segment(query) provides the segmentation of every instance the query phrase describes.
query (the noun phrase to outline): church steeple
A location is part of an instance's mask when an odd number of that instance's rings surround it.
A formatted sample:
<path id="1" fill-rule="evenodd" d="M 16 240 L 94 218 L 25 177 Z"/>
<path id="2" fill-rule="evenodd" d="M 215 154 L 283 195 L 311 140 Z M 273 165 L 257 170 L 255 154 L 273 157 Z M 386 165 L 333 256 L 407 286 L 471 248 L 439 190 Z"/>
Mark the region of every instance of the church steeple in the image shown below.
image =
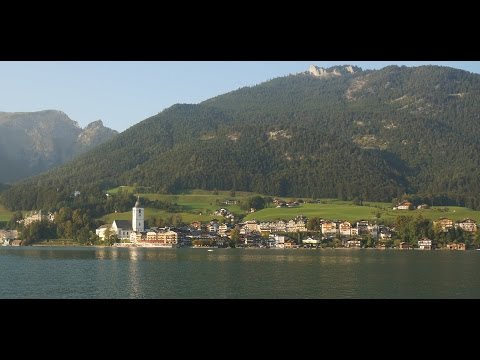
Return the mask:
<path id="1" fill-rule="evenodd" d="M 133 231 L 139 232 L 143 232 L 144 230 L 144 208 L 141 207 L 140 203 L 139 196 L 137 196 L 137 200 L 134 207 L 132 209 L 132 227 Z"/>

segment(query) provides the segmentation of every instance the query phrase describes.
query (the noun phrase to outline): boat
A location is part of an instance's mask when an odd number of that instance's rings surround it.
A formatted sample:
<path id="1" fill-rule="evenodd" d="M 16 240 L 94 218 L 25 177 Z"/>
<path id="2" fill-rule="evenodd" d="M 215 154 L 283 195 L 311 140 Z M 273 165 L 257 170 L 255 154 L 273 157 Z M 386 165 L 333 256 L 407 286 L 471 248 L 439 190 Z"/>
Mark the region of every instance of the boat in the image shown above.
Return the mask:
<path id="1" fill-rule="evenodd" d="M 213 252 L 213 250 L 211 249 L 206 250 L 209 252 Z"/>

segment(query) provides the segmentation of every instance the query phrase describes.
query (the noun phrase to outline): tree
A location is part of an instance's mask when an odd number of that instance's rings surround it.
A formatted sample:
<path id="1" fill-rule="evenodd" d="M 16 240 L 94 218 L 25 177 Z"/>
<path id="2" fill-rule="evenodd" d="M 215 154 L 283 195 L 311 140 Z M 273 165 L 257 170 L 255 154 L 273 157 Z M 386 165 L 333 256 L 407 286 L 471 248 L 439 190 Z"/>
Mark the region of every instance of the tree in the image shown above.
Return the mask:
<path id="1" fill-rule="evenodd" d="M 317 217 L 312 217 L 308 219 L 307 224 L 307 229 L 313 231 L 320 231 L 321 229 L 321 219 Z"/>
<path id="2" fill-rule="evenodd" d="M 230 239 L 236 243 L 240 238 L 240 229 L 238 225 L 237 225 L 231 230 L 230 235 Z"/>
<path id="3" fill-rule="evenodd" d="M 254 196 L 249 198 L 241 204 L 241 208 L 248 211 L 249 209 L 253 208 L 257 210 L 263 209 L 265 206 L 265 201 L 263 197 L 259 196 Z"/>
<path id="4" fill-rule="evenodd" d="M 49 239 L 55 238 L 56 232 L 56 228 L 54 224 L 46 220 L 37 221 L 30 224 L 23 229 L 21 237 L 24 245 L 29 245 L 41 241 Z"/>
<path id="5" fill-rule="evenodd" d="M 107 243 L 111 236 L 113 236 L 115 234 L 112 229 L 110 224 L 105 230 L 103 234 L 104 236 L 104 241 Z"/>
<path id="6" fill-rule="evenodd" d="M 357 197 L 355 197 L 352 202 L 354 204 L 352 205 L 363 206 L 363 202 L 361 198 Z"/>
<path id="7" fill-rule="evenodd" d="M 473 241 L 473 245 L 475 249 L 479 249 L 480 247 L 480 231 L 477 231 L 474 236 Z"/>
<path id="8" fill-rule="evenodd" d="M 265 196 L 267 197 L 264 197 L 265 205 L 266 207 L 271 205 L 273 201 L 273 198 L 269 196 Z"/>
<path id="9" fill-rule="evenodd" d="M 80 244 L 87 245 L 91 243 L 90 239 L 91 235 L 89 229 L 84 227 L 85 228 L 81 228 L 78 234 L 78 236 L 77 238 Z"/>
<path id="10" fill-rule="evenodd" d="M 105 237 L 105 241 L 106 245 L 112 246 L 113 244 L 118 242 L 119 240 L 119 239 L 116 233 L 112 232 L 113 233 L 110 233 L 108 237 Z"/>
<path id="11" fill-rule="evenodd" d="M 364 246 L 368 248 L 374 248 L 376 246 L 376 242 L 374 238 L 370 235 L 367 235 L 364 241 Z"/>
<path id="12" fill-rule="evenodd" d="M 183 220 L 181 215 L 179 214 L 174 214 L 170 217 L 169 222 L 173 227 L 183 226 Z"/>
<path id="13" fill-rule="evenodd" d="M 411 216 L 398 216 L 395 221 L 395 228 L 398 236 L 402 241 L 411 243 L 409 244 L 416 247 L 417 241 L 423 237 L 432 238 L 434 234 L 434 232 L 431 221 L 425 219 L 420 215 L 415 218 Z"/>
<path id="14" fill-rule="evenodd" d="M 392 202 L 392 207 L 396 207 L 399 203 L 398 198 L 394 197 L 396 198 L 393 198 L 391 204 Z"/>
<path id="15" fill-rule="evenodd" d="M 9 221 L 7 225 L 7 228 L 12 229 L 16 229 L 20 227 L 19 221 L 23 219 L 23 216 L 21 211 L 16 211 L 12 216 Z"/>

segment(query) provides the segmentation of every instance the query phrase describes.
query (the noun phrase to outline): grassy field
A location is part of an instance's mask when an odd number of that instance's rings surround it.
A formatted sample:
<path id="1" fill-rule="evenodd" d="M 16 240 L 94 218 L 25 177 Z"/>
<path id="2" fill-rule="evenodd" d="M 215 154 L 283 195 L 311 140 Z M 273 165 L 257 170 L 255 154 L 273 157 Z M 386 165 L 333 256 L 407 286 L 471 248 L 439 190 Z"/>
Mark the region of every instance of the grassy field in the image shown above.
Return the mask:
<path id="1" fill-rule="evenodd" d="M 447 217 L 455 221 L 470 218 L 480 222 L 480 212 L 460 207 L 434 207 L 430 209 L 406 211 L 402 210 L 393 210 L 390 203 L 366 202 L 361 206 L 354 205 L 350 202 L 333 199 L 322 199 L 320 204 L 303 204 L 295 208 L 267 208 L 245 216 L 245 220 L 254 219 L 261 221 L 282 219 L 288 220 L 300 215 L 308 217 L 318 217 L 326 219 L 354 221 L 361 220 L 393 222 L 397 216 L 402 215 L 416 216 L 421 215 L 425 218 L 433 220 L 443 217 Z M 180 205 L 183 211 L 178 213 L 184 222 L 189 223 L 195 220 L 206 222 L 216 217 L 212 215 L 212 212 L 222 207 L 226 208 L 236 215 L 245 215 L 238 205 L 224 205 L 219 202 L 229 199 L 241 200 L 258 194 L 243 192 L 236 192 L 235 198 L 230 197 L 230 191 L 220 191 L 214 195 L 212 191 L 200 190 L 194 190 L 175 195 L 153 194 L 140 194 L 141 197 L 156 200 L 168 201 Z M 101 219 L 106 222 L 110 222 L 115 219 L 124 220 L 131 220 L 131 211 L 123 213 L 108 214 Z M 155 217 L 168 218 L 174 214 L 162 210 L 146 208 L 146 218 Z"/>
<path id="2" fill-rule="evenodd" d="M 120 189 L 125 190 L 127 190 L 129 192 L 133 192 L 134 187 L 132 186 L 121 186 L 107 190 L 107 194 L 108 193 L 113 195 L 118 193 Z"/>
<path id="3" fill-rule="evenodd" d="M 7 222 L 9 221 L 13 214 L 11 211 L 7 210 L 4 206 L 0 204 L 0 222 Z"/>
<path id="4" fill-rule="evenodd" d="M 382 211 L 377 208 L 364 206 L 357 206 L 349 204 L 342 204 L 335 203 L 331 204 L 304 204 L 294 208 L 267 208 L 254 213 L 248 214 L 245 219 L 247 220 L 254 219 L 261 221 L 283 219 L 292 219 L 299 215 L 302 215 L 308 217 L 316 217 L 334 220 L 346 220 L 351 221 L 364 219 L 365 220 L 372 220 L 377 219 L 376 214 L 378 212 L 382 213 Z"/>
<path id="5" fill-rule="evenodd" d="M 182 221 L 186 223 L 190 223 L 194 221 L 208 222 L 214 218 L 212 215 L 202 215 L 185 212 L 173 213 L 169 213 L 163 210 L 156 209 L 150 208 L 145 208 L 146 220 L 153 217 L 166 219 L 175 214 L 182 216 Z M 119 213 L 113 213 L 103 216 L 100 220 L 106 223 L 110 223 L 114 220 L 132 220 L 132 215 L 131 210 L 127 212 Z"/>
<path id="6" fill-rule="evenodd" d="M 239 204 L 233 205 L 225 205 L 220 202 L 230 199 L 239 200 L 239 201 L 258 194 L 237 191 L 234 198 L 230 196 L 230 191 L 219 191 L 215 195 L 213 191 L 199 190 L 192 190 L 179 194 L 171 195 L 148 193 L 143 193 L 139 194 L 141 198 L 145 198 L 151 200 L 162 200 L 160 201 L 175 203 L 182 207 L 182 212 L 176 213 L 182 217 L 183 222 L 190 223 L 196 220 L 203 222 L 207 222 L 216 217 L 210 214 L 223 207 L 236 215 L 244 214 L 243 210 L 241 210 Z M 122 213 L 113 213 L 103 216 L 101 220 L 108 223 L 115 219 L 120 220 L 131 220 L 131 211 Z M 153 217 L 167 218 L 173 215 L 174 213 L 169 213 L 164 210 L 155 209 L 146 207 L 145 211 L 146 215 L 146 219 Z M 114 194 L 118 192 L 119 188 L 109 189 L 109 193 Z M 129 191 L 133 191 L 133 187 L 124 187 Z"/>
<path id="7" fill-rule="evenodd" d="M 295 208 L 267 208 L 245 216 L 245 220 L 254 219 L 261 221 L 282 219 L 289 220 L 301 214 L 307 217 L 318 217 L 331 220 L 342 220 L 353 221 L 362 220 L 392 222 L 398 215 L 405 215 L 416 216 L 421 214 L 425 218 L 434 220 L 445 216 L 455 221 L 467 218 L 480 222 L 480 211 L 474 211 L 461 207 L 449 206 L 434 207 L 430 209 L 406 211 L 402 210 L 392 210 L 391 203 L 365 202 L 363 206 L 357 206 L 348 201 L 343 201 L 335 199 L 322 199 L 320 204 L 302 204 Z M 220 191 L 216 192 L 203 190 L 191 190 L 180 194 L 170 195 L 147 193 L 139 196 L 153 200 L 168 201 L 180 205 L 182 210 L 179 214 L 184 222 L 189 223 L 196 220 L 206 223 L 214 218 L 222 219 L 211 214 L 219 208 L 226 208 L 237 216 L 246 214 L 238 205 L 225 205 L 220 203 L 228 198 L 240 201 L 257 194 L 237 191 L 234 198 L 230 196 L 230 191 Z M 110 224 L 114 219 L 123 220 L 131 220 L 131 211 L 121 213 L 114 213 L 103 216 L 101 220 Z M 146 219 L 153 217 L 166 219 L 174 214 L 161 210 L 146 207 Z M 7 222 L 13 214 L 0 204 L 0 222 Z M 118 192 L 120 187 L 108 190 L 109 193 L 114 194 Z M 121 187 L 131 192 L 135 191 L 133 187 Z"/>
<path id="8" fill-rule="evenodd" d="M 362 206 L 353 205 L 349 202 L 334 200 L 323 200 L 321 204 L 304 204 L 295 208 L 269 208 L 247 215 L 245 219 L 254 219 L 262 221 L 281 219 L 291 219 L 299 215 L 303 215 L 309 217 L 318 217 L 331 220 L 344 220 L 351 221 L 361 220 L 393 222 L 397 216 L 403 215 L 416 216 L 420 215 L 424 218 L 434 220 L 442 217 L 446 217 L 455 221 L 467 218 L 471 218 L 476 221 L 480 221 L 480 212 L 460 207 L 434 207 L 430 209 L 414 210 L 409 211 L 405 210 L 393 210 L 390 203 L 366 203 Z"/>
<path id="9" fill-rule="evenodd" d="M 230 196 L 230 191 L 218 191 L 215 195 L 213 191 L 201 190 L 190 190 L 179 194 L 172 195 L 149 193 L 141 193 L 137 194 L 142 198 L 145 198 L 151 200 L 162 200 L 160 201 L 175 203 L 183 207 L 186 213 L 203 213 L 212 212 L 222 207 L 228 207 L 229 210 L 234 213 L 241 213 L 242 211 L 238 205 L 223 205 L 219 203 L 227 199 L 240 200 L 259 194 L 237 191 L 234 198 Z M 118 193 L 121 187 L 119 187 L 108 190 L 108 193 L 113 194 Z M 133 187 L 124 186 L 123 188 L 133 193 Z"/>

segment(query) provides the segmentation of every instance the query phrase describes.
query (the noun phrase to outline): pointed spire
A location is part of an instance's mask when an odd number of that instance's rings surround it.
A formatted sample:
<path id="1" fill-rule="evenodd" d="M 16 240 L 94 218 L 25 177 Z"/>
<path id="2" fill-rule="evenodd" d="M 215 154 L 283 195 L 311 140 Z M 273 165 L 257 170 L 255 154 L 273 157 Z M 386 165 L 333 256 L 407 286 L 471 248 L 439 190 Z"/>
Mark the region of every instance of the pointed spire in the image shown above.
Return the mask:
<path id="1" fill-rule="evenodd" d="M 140 205 L 139 194 L 137 197 L 137 202 L 136 200 L 135 206 L 136 208 L 140 207 Z"/>

